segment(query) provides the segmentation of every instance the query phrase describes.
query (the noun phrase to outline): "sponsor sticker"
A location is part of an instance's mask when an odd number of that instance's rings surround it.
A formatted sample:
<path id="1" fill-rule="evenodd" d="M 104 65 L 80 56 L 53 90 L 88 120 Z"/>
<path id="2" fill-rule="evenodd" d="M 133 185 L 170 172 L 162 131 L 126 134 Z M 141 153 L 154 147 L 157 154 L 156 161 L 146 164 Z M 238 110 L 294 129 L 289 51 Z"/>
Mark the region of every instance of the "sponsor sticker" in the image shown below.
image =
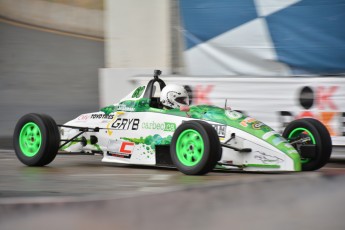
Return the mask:
<path id="1" fill-rule="evenodd" d="M 271 163 L 278 164 L 284 162 L 284 160 L 278 157 L 270 155 L 260 151 L 256 151 L 255 154 L 254 158 L 261 161 L 264 164 L 273 164 Z"/>
<path id="2" fill-rule="evenodd" d="M 91 119 L 113 119 L 114 115 L 112 114 L 106 115 L 108 114 L 91 114 Z"/>
<path id="3" fill-rule="evenodd" d="M 121 158 L 125 158 L 129 159 L 131 156 L 135 146 L 135 143 L 126 141 L 123 141 L 125 142 L 121 142 L 119 145 L 115 145 L 115 150 L 114 148 L 112 152 L 108 152 L 108 155 Z"/>
<path id="4" fill-rule="evenodd" d="M 211 124 L 212 126 L 216 131 L 219 137 L 225 137 L 226 133 L 226 125 Z"/>
<path id="5" fill-rule="evenodd" d="M 150 122 L 143 122 L 142 124 L 142 128 L 144 129 L 155 130 L 159 130 L 168 132 L 172 132 L 176 130 L 176 124 L 171 122 L 158 122 L 152 121 Z"/>
<path id="6" fill-rule="evenodd" d="M 252 124 L 252 128 L 258 130 L 263 126 L 266 125 L 264 123 L 257 121 Z"/>
<path id="7" fill-rule="evenodd" d="M 135 118 L 131 119 L 123 118 L 117 118 L 114 123 L 113 123 L 111 127 L 116 130 L 138 130 L 139 125 L 140 121 L 140 119 Z"/>
<path id="8" fill-rule="evenodd" d="M 257 121 L 256 119 L 249 117 L 246 118 L 240 122 L 240 125 L 244 127 L 247 127 L 249 123 L 250 124 L 254 122 Z"/>
<path id="9" fill-rule="evenodd" d="M 135 108 L 133 107 L 129 107 L 124 104 L 119 104 L 118 106 L 118 110 L 126 111 L 130 111 L 131 112 L 135 111 Z"/>
<path id="10" fill-rule="evenodd" d="M 229 119 L 230 118 L 232 120 L 236 120 L 242 117 L 243 116 L 240 112 L 234 111 L 232 111 L 226 110 L 225 113 Z"/>
<path id="11" fill-rule="evenodd" d="M 129 154 L 131 154 L 133 150 L 134 146 L 134 143 L 132 142 L 122 142 L 121 146 L 119 150 L 120 153 Z"/>
<path id="12" fill-rule="evenodd" d="M 225 137 L 226 133 L 227 126 L 225 125 L 215 124 L 209 123 L 216 131 L 219 137 Z M 181 122 L 185 122 L 187 121 L 183 121 Z"/>
<path id="13" fill-rule="evenodd" d="M 84 114 L 80 115 L 77 119 L 79 121 L 86 121 L 90 119 L 90 115 L 86 114 Z"/>

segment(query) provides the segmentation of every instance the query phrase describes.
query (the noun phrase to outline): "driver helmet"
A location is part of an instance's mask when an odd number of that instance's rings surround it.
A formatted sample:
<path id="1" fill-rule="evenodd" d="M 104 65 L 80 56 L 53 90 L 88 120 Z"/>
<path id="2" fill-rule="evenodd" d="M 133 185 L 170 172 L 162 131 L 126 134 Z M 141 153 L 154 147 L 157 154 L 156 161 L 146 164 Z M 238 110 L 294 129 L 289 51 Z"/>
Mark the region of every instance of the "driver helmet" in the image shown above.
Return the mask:
<path id="1" fill-rule="evenodd" d="M 164 106 L 170 108 L 180 108 L 180 106 L 188 106 L 189 104 L 189 97 L 187 92 L 184 87 L 179 85 L 172 84 L 164 87 L 161 93 L 160 100 L 160 101 L 163 105 Z"/>

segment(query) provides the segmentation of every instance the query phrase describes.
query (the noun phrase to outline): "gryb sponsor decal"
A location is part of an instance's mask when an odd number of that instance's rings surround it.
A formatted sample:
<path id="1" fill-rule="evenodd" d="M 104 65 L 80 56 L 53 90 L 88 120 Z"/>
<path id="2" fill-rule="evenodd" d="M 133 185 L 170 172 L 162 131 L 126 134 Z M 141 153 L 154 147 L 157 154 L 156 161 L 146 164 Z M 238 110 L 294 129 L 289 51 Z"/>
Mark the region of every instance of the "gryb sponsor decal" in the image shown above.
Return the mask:
<path id="1" fill-rule="evenodd" d="M 176 124 L 171 122 L 158 122 L 153 121 L 149 122 L 143 122 L 141 127 L 144 129 L 155 130 L 159 130 L 168 132 L 172 132 L 176 130 Z"/>
<path id="2" fill-rule="evenodd" d="M 140 122 L 140 120 L 136 118 L 131 119 L 123 118 L 117 118 L 114 123 L 113 123 L 111 127 L 116 130 L 137 130 L 139 126 Z"/>

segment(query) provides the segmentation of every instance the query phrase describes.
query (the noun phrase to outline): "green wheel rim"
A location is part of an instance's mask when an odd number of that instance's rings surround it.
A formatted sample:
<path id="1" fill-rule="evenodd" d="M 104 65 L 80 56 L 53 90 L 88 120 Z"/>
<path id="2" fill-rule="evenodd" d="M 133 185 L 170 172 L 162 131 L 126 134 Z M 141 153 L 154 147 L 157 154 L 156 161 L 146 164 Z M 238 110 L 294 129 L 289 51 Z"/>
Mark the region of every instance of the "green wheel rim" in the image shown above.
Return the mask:
<path id="1" fill-rule="evenodd" d="M 32 157 L 36 155 L 39 151 L 41 146 L 42 140 L 41 132 L 39 126 L 32 122 L 30 122 L 25 124 L 22 128 L 20 132 L 19 138 L 19 142 L 20 148 L 24 155 L 28 157 Z"/>
<path id="2" fill-rule="evenodd" d="M 188 129 L 184 131 L 179 135 L 179 136 L 176 143 L 176 151 L 178 160 L 185 166 L 191 167 L 197 165 L 201 160 L 203 156 L 204 152 L 204 142 L 200 133 L 192 129 Z"/>
<path id="3" fill-rule="evenodd" d="M 315 137 L 313 135 L 308 129 L 302 128 L 297 128 L 293 130 L 291 130 L 293 131 L 289 134 L 288 139 L 294 138 L 300 135 L 301 133 L 306 132 L 311 139 L 311 141 L 315 146 L 316 144 Z M 309 158 L 302 158 L 301 161 L 302 164 L 310 162 L 311 159 Z"/>

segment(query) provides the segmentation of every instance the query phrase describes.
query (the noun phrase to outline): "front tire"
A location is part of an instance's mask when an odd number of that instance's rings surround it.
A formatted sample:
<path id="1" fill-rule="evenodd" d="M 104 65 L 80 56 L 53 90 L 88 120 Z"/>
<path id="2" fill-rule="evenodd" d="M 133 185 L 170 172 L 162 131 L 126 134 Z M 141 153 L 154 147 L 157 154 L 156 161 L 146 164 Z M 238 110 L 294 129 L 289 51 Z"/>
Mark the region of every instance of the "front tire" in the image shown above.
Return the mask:
<path id="1" fill-rule="evenodd" d="M 170 146 L 170 150 L 172 161 L 179 171 L 185 174 L 190 175 L 202 175 L 207 173 L 214 169 L 217 163 L 220 158 L 222 149 L 220 143 L 217 133 L 213 127 L 209 124 L 205 122 L 201 121 L 188 121 L 181 124 L 176 130 L 173 136 L 172 141 Z"/>
<path id="2" fill-rule="evenodd" d="M 24 164 L 30 166 L 43 166 L 48 164 L 52 162 L 56 156 L 59 148 L 60 142 L 60 136 L 58 128 L 55 122 L 51 117 L 47 115 L 31 113 L 23 116 L 17 123 L 14 131 L 13 140 L 13 144 L 16 155 L 19 160 Z"/>
<path id="3" fill-rule="evenodd" d="M 295 142 L 299 140 L 304 138 L 309 137 L 310 141 L 300 144 L 292 144 L 300 154 L 301 145 L 306 144 L 315 145 L 315 156 L 311 158 L 301 158 L 302 167 L 302 171 L 311 171 L 319 169 L 325 165 L 329 160 L 332 150 L 332 141 L 329 133 L 326 127 L 319 121 L 315 119 L 309 118 L 301 118 L 303 119 L 295 120 L 288 124 L 283 133 L 283 137 L 284 137 L 290 142 Z"/>

